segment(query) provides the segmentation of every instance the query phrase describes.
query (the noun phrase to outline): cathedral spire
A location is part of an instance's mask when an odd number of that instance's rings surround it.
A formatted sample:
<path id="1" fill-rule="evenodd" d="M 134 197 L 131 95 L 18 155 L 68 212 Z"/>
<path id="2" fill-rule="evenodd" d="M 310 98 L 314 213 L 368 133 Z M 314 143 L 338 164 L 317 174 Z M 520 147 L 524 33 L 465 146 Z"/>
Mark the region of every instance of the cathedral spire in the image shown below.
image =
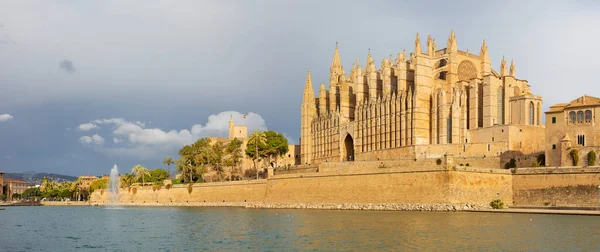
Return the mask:
<path id="1" fill-rule="evenodd" d="M 367 58 L 366 69 L 366 73 L 368 74 L 377 71 L 375 62 L 374 61 L 371 54 L 370 49 L 369 50 L 368 56 Z"/>
<path id="2" fill-rule="evenodd" d="M 506 62 L 504 56 L 503 56 L 501 61 L 500 70 L 500 76 L 503 77 L 506 75 Z"/>
<path id="3" fill-rule="evenodd" d="M 483 76 L 489 75 L 491 72 L 491 65 L 488 50 L 486 42 L 486 40 L 484 40 L 480 51 L 481 71 Z"/>
<path id="4" fill-rule="evenodd" d="M 419 33 L 416 34 L 415 47 L 415 53 L 418 55 L 422 53 L 421 47 L 420 36 L 419 38 Z"/>
<path id="5" fill-rule="evenodd" d="M 432 35 L 428 35 L 427 42 L 427 53 L 429 56 L 433 56 L 434 52 L 435 48 L 434 50 L 433 40 L 431 36 Z"/>
<path id="6" fill-rule="evenodd" d="M 312 84 L 312 80 L 310 70 L 308 70 L 305 86 L 304 92 L 304 96 L 303 98 L 305 102 L 314 102 L 314 90 Z"/>
<path id="7" fill-rule="evenodd" d="M 453 30 L 451 30 L 451 33 L 447 43 L 447 51 L 450 52 L 457 52 L 458 49 L 455 34 Z"/>
<path id="8" fill-rule="evenodd" d="M 336 41 L 336 46 L 335 48 L 334 55 L 330 69 L 330 85 L 337 85 L 343 75 L 345 75 L 343 67 L 341 63 L 338 46 L 338 44 Z"/>
<path id="9" fill-rule="evenodd" d="M 515 61 L 511 60 L 511 63 L 509 71 L 509 75 L 513 77 L 516 77 L 514 62 Z"/>
<path id="10" fill-rule="evenodd" d="M 334 56 L 332 62 L 331 69 L 336 68 L 340 68 L 341 66 L 341 62 L 339 52 L 338 46 L 338 42 L 336 42 L 336 48 L 335 46 Z"/>

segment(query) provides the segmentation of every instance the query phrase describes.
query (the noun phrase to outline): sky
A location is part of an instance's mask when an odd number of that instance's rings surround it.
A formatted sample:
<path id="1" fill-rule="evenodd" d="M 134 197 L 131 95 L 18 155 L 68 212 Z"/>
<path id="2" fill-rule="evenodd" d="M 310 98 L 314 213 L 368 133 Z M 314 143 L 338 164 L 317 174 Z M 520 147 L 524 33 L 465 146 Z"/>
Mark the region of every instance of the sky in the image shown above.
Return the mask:
<path id="1" fill-rule="evenodd" d="M 338 41 L 342 63 L 348 73 L 356 58 L 365 63 L 369 48 L 378 66 L 383 58 L 404 50 L 413 52 L 416 33 L 420 33 L 423 44 L 429 34 L 437 41 L 438 48 L 444 47 L 451 30 L 455 31 L 459 49 L 478 53 L 484 38 L 487 43 L 493 69 L 499 69 L 501 58 L 514 59 L 517 78 L 528 80 L 533 93 L 544 97 L 544 111 L 552 104 L 568 102 L 584 94 L 600 96 L 595 80 L 600 52 L 595 46 L 599 40 L 600 4 L 590 0 L 566 1 L 496 1 L 488 4 L 478 1 L 279 1 L 107 0 L 103 1 L 29 0 L 16 1 L 0 0 L 0 170 L 7 172 L 38 171 L 70 175 L 107 174 L 115 163 L 125 172 L 138 163 L 150 168 L 163 167 L 161 160 L 168 155 L 178 159 L 177 150 L 203 136 L 227 136 L 227 122 L 232 115 L 237 124 L 248 125 L 249 131 L 269 129 L 281 132 L 293 143 L 298 143 L 302 96 L 307 71 L 311 70 L 314 88 L 327 81 L 334 48 Z"/>

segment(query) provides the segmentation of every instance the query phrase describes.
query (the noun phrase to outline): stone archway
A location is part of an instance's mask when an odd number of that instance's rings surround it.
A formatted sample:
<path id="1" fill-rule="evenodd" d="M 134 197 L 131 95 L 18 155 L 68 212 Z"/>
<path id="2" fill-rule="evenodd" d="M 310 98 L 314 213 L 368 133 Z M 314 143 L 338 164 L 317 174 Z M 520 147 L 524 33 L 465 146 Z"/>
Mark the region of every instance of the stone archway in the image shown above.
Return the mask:
<path id="1" fill-rule="evenodd" d="M 355 157 L 354 156 L 354 142 L 352 136 L 349 134 L 347 134 L 345 140 L 344 138 L 345 154 L 344 161 L 354 161 Z"/>

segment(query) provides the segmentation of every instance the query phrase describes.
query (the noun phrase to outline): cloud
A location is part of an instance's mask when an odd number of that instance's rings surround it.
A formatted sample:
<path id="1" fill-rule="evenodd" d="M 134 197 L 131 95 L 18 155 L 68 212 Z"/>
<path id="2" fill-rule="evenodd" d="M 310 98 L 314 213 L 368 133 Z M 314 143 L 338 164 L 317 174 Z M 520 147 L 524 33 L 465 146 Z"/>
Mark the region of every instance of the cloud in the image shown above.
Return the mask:
<path id="1" fill-rule="evenodd" d="M 226 111 L 218 114 L 209 116 L 205 125 L 199 124 L 192 125 L 189 129 L 174 130 L 165 130 L 158 128 L 146 128 L 145 122 L 133 121 L 129 121 L 123 118 L 98 119 L 81 125 L 80 126 L 89 124 L 98 127 L 98 125 L 108 125 L 113 127 L 112 135 L 114 145 L 95 149 L 109 156 L 118 156 L 133 157 L 141 159 L 149 159 L 174 153 L 183 146 L 193 143 L 200 138 L 209 136 L 224 137 L 228 136 L 229 121 L 231 117 L 236 125 L 247 125 L 249 133 L 255 130 L 267 130 L 265 121 L 259 114 L 253 113 L 248 113 L 244 119 L 244 114 L 236 111 Z M 94 141 L 91 137 L 81 137 L 80 141 L 86 145 Z"/>
<path id="2" fill-rule="evenodd" d="M 85 123 L 80 125 L 79 125 L 77 129 L 81 131 L 88 131 L 99 127 L 96 124 L 92 123 Z"/>
<path id="3" fill-rule="evenodd" d="M 9 114 L 0 114 L 0 122 L 8 121 L 13 119 L 13 116 Z"/>
<path id="4" fill-rule="evenodd" d="M 71 61 L 67 59 L 63 59 L 59 64 L 59 69 L 64 71 L 67 73 L 72 73 L 76 71 L 77 70 L 72 62 L 73 61 Z"/>
<path id="5" fill-rule="evenodd" d="M 104 139 L 104 138 L 96 134 L 95 135 L 89 136 L 83 136 L 79 138 L 80 142 L 84 144 L 88 144 L 103 145 L 105 140 Z"/>

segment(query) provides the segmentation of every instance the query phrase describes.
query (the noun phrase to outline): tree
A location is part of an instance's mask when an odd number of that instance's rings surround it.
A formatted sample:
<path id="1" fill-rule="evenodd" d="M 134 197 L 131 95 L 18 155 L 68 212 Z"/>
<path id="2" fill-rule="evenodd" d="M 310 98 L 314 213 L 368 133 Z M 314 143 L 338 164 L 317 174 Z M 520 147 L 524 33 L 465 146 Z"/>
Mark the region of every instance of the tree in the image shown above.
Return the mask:
<path id="1" fill-rule="evenodd" d="M 142 178 L 142 187 L 145 183 L 145 176 L 149 175 L 148 169 L 139 164 L 138 164 L 132 168 L 132 173 L 135 174 L 135 175 L 139 182 L 139 178 Z"/>
<path id="2" fill-rule="evenodd" d="M 189 180 L 190 184 L 193 180 L 193 177 L 195 169 L 192 164 L 192 160 L 186 157 L 181 157 L 176 163 L 177 167 L 176 168 L 178 172 L 180 172 L 183 176 L 184 180 L 189 177 Z"/>
<path id="3" fill-rule="evenodd" d="M 175 162 L 171 157 L 167 157 L 161 162 L 164 164 L 168 166 L 168 177 L 171 178 L 170 165 L 175 163 Z"/>
<path id="4" fill-rule="evenodd" d="M 237 166 L 241 163 L 242 155 L 242 148 L 243 141 L 240 140 L 236 138 L 235 138 L 229 142 L 226 147 L 225 152 L 225 153 L 229 155 L 229 157 L 227 160 L 228 165 L 232 166 L 232 174 L 233 172 L 233 167 L 239 167 Z"/>
<path id="5" fill-rule="evenodd" d="M 589 152 L 588 152 L 587 156 L 588 166 L 594 166 L 596 164 L 596 160 L 597 156 L 595 152 L 593 150 Z"/>
<path id="6" fill-rule="evenodd" d="M 253 160 L 254 160 L 256 171 L 256 179 L 258 179 L 258 173 L 259 175 L 257 163 L 259 156 L 259 145 L 260 145 L 264 147 L 266 143 L 267 138 L 265 132 L 261 131 L 256 131 L 251 134 L 251 135 L 248 141 L 248 144 L 253 144 L 254 146 L 255 151 Z"/>
<path id="7" fill-rule="evenodd" d="M 130 187 L 136 181 L 136 177 L 132 174 L 122 174 L 120 177 L 120 185 L 122 188 L 126 187 Z"/>
<path id="8" fill-rule="evenodd" d="M 92 182 L 89 187 L 89 193 L 91 193 L 96 190 L 99 189 L 106 189 L 107 187 L 108 180 L 103 178 L 99 179 L 98 179 Z"/>
<path id="9" fill-rule="evenodd" d="M 148 181 L 151 182 L 161 182 L 168 178 L 169 176 L 169 175 L 167 171 L 161 168 L 155 168 L 157 169 L 150 170 L 149 173 L 149 177 Z"/>
<path id="10" fill-rule="evenodd" d="M 288 151 L 288 142 L 286 138 L 281 134 L 271 130 L 270 130 L 265 133 L 266 135 L 266 145 L 264 151 L 269 160 L 269 166 L 273 158 L 277 158 L 285 155 Z"/>

